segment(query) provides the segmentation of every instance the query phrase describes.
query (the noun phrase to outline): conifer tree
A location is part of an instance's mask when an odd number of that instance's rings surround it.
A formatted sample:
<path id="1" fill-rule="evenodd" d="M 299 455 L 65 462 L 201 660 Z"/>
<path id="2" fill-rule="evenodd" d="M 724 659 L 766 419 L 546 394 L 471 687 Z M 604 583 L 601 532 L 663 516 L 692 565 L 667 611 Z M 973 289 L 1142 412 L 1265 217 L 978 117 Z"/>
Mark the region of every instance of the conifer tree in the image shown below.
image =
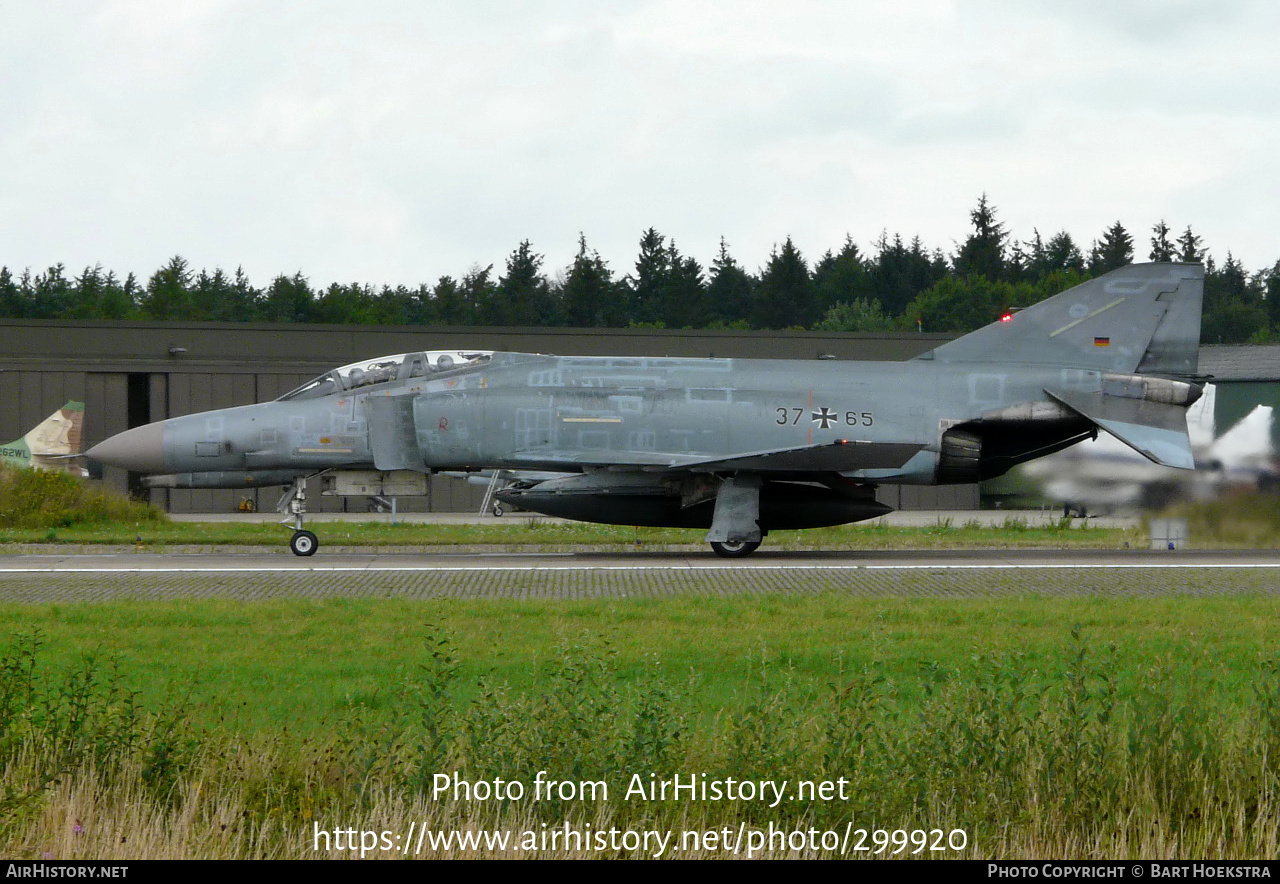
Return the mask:
<path id="1" fill-rule="evenodd" d="M 1049 273 L 1051 269 L 1048 264 L 1047 248 L 1037 228 L 1033 228 L 1033 239 L 1026 243 L 1027 253 L 1027 274 L 1034 283 Z"/>
<path id="2" fill-rule="evenodd" d="M 459 293 L 463 306 L 463 313 L 468 319 L 468 324 L 486 324 L 485 317 L 495 312 L 497 308 L 491 303 L 496 297 L 496 285 L 491 277 L 494 265 L 491 264 L 482 268 L 475 264 L 462 279 L 459 288 Z"/>
<path id="3" fill-rule="evenodd" d="M 250 321 L 260 314 L 263 293 L 252 285 L 242 266 L 238 265 L 227 290 L 228 303 L 226 309 L 229 319 L 233 321 Z"/>
<path id="4" fill-rule="evenodd" d="M 725 239 L 721 237 L 718 254 L 711 266 L 710 279 L 707 288 L 712 323 L 727 325 L 749 322 L 752 294 L 752 282 L 750 276 L 729 253 Z"/>
<path id="5" fill-rule="evenodd" d="M 808 326 L 814 322 L 811 283 L 806 261 L 788 236 L 781 249 L 775 248 L 766 267 L 762 272 L 756 289 L 751 318 L 753 327 L 763 329 L 781 329 L 798 326 Z"/>
<path id="6" fill-rule="evenodd" d="M 1089 270 L 1094 275 L 1100 275 L 1133 263 L 1133 240 L 1120 222 L 1117 221 L 1105 231 L 1102 238 L 1094 243 L 1090 253 Z"/>
<path id="7" fill-rule="evenodd" d="M 815 311 L 825 317 L 829 310 L 839 304 L 849 304 L 860 299 L 867 303 L 870 293 L 870 279 L 857 245 L 853 241 L 851 236 L 846 235 L 845 241 L 838 255 L 828 251 L 813 268 L 813 287 Z"/>
<path id="8" fill-rule="evenodd" d="M 187 261 L 180 256 L 174 255 L 164 267 L 154 273 L 148 283 L 140 304 L 141 311 L 146 318 L 156 320 L 181 320 L 190 318 L 192 306 L 189 289 L 192 274 Z"/>
<path id="9" fill-rule="evenodd" d="M 231 293 L 232 285 L 220 268 L 209 274 L 204 268 L 200 271 L 190 289 L 191 314 L 189 318 L 207 321 L 233 321 L 238 318 L 233 311 L 235 306 Z"/>
<path id="10" fill-rule="evenodd" d="M 875 245 L 878 252 L 868 267 L 869 279 L 868 298 L 879 301 L 889 315 L 900 315 L 911 300 L 949 273 L 945 259 L 940 253 L 929 256 L 918 237 L 914 237 L 909 247 L 904 244 L 900 234 L 895 234 L 891 242 L 883 230 Z"/>
<path id="11" fill-rule="evenodd" d="M 560 291 L 563 315 L 567 324 L 574 327 L 606 327 L 625 325 L 625 320 L 618 308 L 615 286 L 611 272 L 595 250 L 589 250 L 584 235 L 580 233 L 578 253 L 569 267 Z"/>
<path id="12" fill-rule="evenodd" d="M 1155 262 L 1171 262 L 1176 260 L 1177 254 L 1174 245 L 1169 239 L 1171 231 L 1165 221 L 1162 219 L 1152 227 L 1151 250 L 1149 254 L 1149 260 Z"/>
<path id="13" fill-rule="evenodd" d="M 468 312 L 465 299 L 457 281 L 446 275 L 439 278 L 432 292 L 432 297 L 435 317 L 442 324 L 448 326 L 470 325 L 473 317 Z"/>
<path id="14" fill-rule="evenodd" d="M 313 322 L 314 296 L 307 279 L 299 271 L 291 277 L 278 275 L 264 293 L 260 309 L 262 319 L 271 322 Z"/>
<path id="15" fill-rule="evenodd" d="M 1005 243 L 1007 235 L 1003 224 L 996 220 L 996 208 L 989 203 L 985 192 L 980 198 L 978 206 L 969 213 L 974 230 L 958 251 L 954 261 L 956 273 L 961 276 L 970 275 L 982 276 L 991 281 L 996 281 L 1004 277 Z"/>
<path id="16" fill-rule="evenodd" d="M 91 267 L 85 267 L 81 274 L 73 280 L 69 318 L 88 320 L 101 318 L 107 297 L 107 287 L 111 281 L 103 272 L 102 268 L 100 264 Z"/>
<path id="17" fill-rule="evenodd" d="M 94 319 L 120 320 L 133 318 L 136 311 L 136 305 L 131 295 L 111 271 L 102 276 L 100 266 L 94 268 L 99 284 L 95 304 L 90 307 L 86 304 L 86 317 Z"/>
<path id="18" fill-rule="evenodd" d="M 375 297 L 368 286 L 362 286 L 369 298 L 370 323 L 382 325 L 406 325 L 411 323 L 411 317 L 414 311 L 415 293 L 404 285 L 391 286 L 385 285 Z"/>
<path id="19" fill-rule="evenodd" d="M 0 317 L 9 318 L 25 318 L 27 310 L 27 300 L 20 285 L 15 281 L 8 266 L 0 267 Z"/>
<path id="20" fill-rule="evenodd" d="M 1280 333 L 1280 259 L 1273 266 L 1262 274 L 1263 279 L 1265 303 L 1268 316 L 1274 333 Z"/>
<path id="21" fill-rule="evenodd" d="M 1190 263 L 1204 263 L 1206 254 L 1201 238 L 1193 233 L 1192 229 L 1189 225 L 1177 241 L 1177 260 Z"/>
<path id="22" fill-rule="evenodd" d="M 666 279 L 660 290 L 662 308 L 658 318 L 666 328 L 701 328 L 709 321 L 710 311 L 706 301 L 706 292 L 701 264 L 691 257 L 681 255 L 672 239 L 667 251 L 667 270 Z"/>
<path id="23" fill-rule="evenodd" d="M 485 318 L 486 324 L 505 326 L 536 326 L 555 325 L 557 321 L 556 313 L 551 296 L 549 283 L 541 272 L 543 256 L 533 253 L 529 240 L 523 240 L 508 258 L 506 272 L 498 281 L 497 296 L 491 303 L 494 308 Z"/>
<path id="24" fill-rule="evenodd" d="M 663 290 L 668 280 L 669 262 L 669 253 L 665 246 L 665 237 L 650 227 L 643 234 L 639 245 L 640 249 L 635 266 L 635 274 L 627 279 L 631 295 L 631 322 L 643 325 L 660 325 L 664 305 Z"/>
<path id="25" fill-rule="evenodd" d="M 1063 230 L 1054 235 L 1045 246 L 1045 275 L 1057 272 L 1070 271 L 1083 272 L 1085 264 L 1084 257 L 1071 236 L 1067 231 Z"/>

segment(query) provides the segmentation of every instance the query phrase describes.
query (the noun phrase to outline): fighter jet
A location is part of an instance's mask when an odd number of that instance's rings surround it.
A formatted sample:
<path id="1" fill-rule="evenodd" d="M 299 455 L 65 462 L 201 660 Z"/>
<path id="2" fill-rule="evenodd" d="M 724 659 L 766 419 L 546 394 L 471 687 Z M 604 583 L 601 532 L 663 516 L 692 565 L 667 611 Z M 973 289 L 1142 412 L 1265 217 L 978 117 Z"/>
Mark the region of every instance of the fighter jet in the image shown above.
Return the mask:
<path id="1" fill-rule="evenodd" d="M 866 520 L 891 510 L 874 498 L 877 484 L 974 483 L 1107 430 L 1153 462 L 1185 470 L 1194 466 L 1184 412 L 1202 392 L 1196 373 L 1204 270 L 1195 264 L 1145 264 L 1115 270 L 908 361 L 879 362 L 555 356 L 504 352 L 417 352 L 375 359 L 330 371 L 275 401 L 178 417 L 128 430 L 93 447 L 89 458 L 156 477 L 152 483 L 174 487 L 237 487 L 288 483 L 287 505 L 295 527 L 290 546 L 298 556 L 315 553 L 317 538 L 304 528 L 306 476 L 320 474 L 323 489 L 342 494 L 412 493 L 430 472 L 549 472 L 559 477 L 512 484 L 498 493 L 499 499 L 535 512 L 594 522 L 707 529 L 706 540 L 719 556 L 750 555 L 770 530 L 825 526 Z"/>
<path id="2" fill-rule="evenodd" d="M 21 438 L 0 445 L 0 463 L 10 467 L 43 469 L 65 471 L 84 478 L 89 472 L 72 461 L 80 452 L 85 403 L 69 400 L 63 407 L 53 413 Z"/>

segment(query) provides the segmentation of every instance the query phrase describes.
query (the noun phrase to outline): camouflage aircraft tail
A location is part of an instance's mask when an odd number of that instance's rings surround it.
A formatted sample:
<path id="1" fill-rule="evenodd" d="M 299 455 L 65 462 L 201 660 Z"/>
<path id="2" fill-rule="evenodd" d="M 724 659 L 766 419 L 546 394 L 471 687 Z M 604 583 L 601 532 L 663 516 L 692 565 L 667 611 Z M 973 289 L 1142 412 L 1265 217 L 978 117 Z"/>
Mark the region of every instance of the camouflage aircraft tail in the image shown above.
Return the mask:
<path id="1" fill-rule="evenodd" d="M 1023 364 L 1052 365 L 1127 374 L 1136 373 L 1191 378 L 1197 373 L 1204 272 L 1201 264 L 1134 264 L 1095 278 L 942 346 L 920 357 L 952 362 L 981 362 L 1004 361 Z"/>
<path id="2" fill-rule="evenodd" d="M 0 446 L 0 464 L 22 468 L 35 468 L 70 471 L 82 475 L 88 474 L 80 467 L 73 464 L 72 458 L 80 454 L 84 415 L 84 402 L 68 401 L 62 408 L 52 414 L 21 438 Z"/>

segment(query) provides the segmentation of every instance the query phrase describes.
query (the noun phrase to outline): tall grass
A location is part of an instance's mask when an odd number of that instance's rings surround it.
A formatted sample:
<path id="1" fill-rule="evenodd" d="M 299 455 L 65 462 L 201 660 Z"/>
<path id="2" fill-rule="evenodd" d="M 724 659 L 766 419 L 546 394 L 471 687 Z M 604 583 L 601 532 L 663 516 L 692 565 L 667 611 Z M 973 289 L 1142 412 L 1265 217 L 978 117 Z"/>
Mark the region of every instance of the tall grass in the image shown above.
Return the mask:
<path id="1" fill-rule="evenodd" d="M 607 643 L 566 641 L 543 666 L 531 689 L 518 692 L 483 675 L 462 694 L 458 654 L 446 633 L 436 631 L 415 672 L 386 697 L 390 714 L 371 715 L 367 704 L 352 704 L 328 738 L 241 734 L 192 728 L 180 692 L 154 709 L 142 709 L 109 661 L 89 657 L 61 672 L 44 671 L 39 636 L 17 637 L 0 657 L 0 844 L 10 857 L 311 856 L 315 827 L 395 830 L 430 819 L 437 828 L 556 826 L 569 819 L 623 827 L 715 828 L 737 826 L 963 828 L 971 856 L 1271 856 L 1276 852 L 1280 785 L 1280 663 L 1260 662 L 1246 713 L 1225 721 L 1186 672 L 1155 668 L 1135 694 L 1119 695 L 1112 650 L 1097 650 L 1074 631 L 1068 658 L 1051 666 L 1016 653 L 977 656 L 962 671 L 924 665 L 906 681 L 870 664 L 815 689 L 763 654 L 751 662 L 737 697 L 709 722 L 690 713 L 697 677 L 671 677 L 658 664 L 630 679 L 621 678 Z M 704 802 L 623 800 L 631 776 L 667 778 L 676 773 L 716 780 L 844 780 L 844 800 Z M 523 800 L 482 802 L 434 787 L 441 772 L 465 781 L 519 780 L 526 787 Z M 555 780 L 608 783 L 608 794 L 533 800 L 532 786 L 540 770 Z"/>
<path id="2" fill-rule="evenodd" d="M 92 483 L 63 472 L 38 469 L 18 469 L 0 466 L 0 525 L 12 529 L 57 529 L 89 524 L 120 523 L 153 525 L 168 520 L 163 511 L 153 506 L 132 500 L 98 483 Z"/>
<path id="3" fill-rule="evenodd" d="M 1170 509 L 1169 514 L 1186 518 L 1192 540 L 1198 546 L 1228 546 L 1271 549 L 1280 546 L 1280 496 L 1273 492 L 1231 494 L 1209 501 L 1179 505 Z"/>

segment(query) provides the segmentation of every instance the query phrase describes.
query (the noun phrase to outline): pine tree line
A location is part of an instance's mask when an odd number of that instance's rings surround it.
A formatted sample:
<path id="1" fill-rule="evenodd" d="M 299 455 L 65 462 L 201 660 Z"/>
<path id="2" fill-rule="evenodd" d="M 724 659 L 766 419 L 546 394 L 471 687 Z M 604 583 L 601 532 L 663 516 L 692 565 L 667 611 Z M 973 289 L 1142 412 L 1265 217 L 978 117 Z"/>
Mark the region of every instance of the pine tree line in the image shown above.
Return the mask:
<path id="1" fill-rule="evenodd" d="M 754 275 L 735 260 L 723 238 L 710 268 L 681 253 L 675 242 L 651 228 L 642 235 L 633 272 L 619 277 L 580 236 L 577 253 L 569 267 L 550 278 L 529 241 L 521 242 L 507 258 L 504 271 L 475 267 L 460 278 L 444 275 L 433 285 L 382 287 L 335 283 L 318 290 L 300 273 L 277 276 L 265 289 L 253 286 L 243 272 L 193 270 L 182 256 L 173 257 L 143 284 L 132 273 L 123 279 L 97 265 L 72 278 L 61 263 L 38 274 L 0 269 L 0 317 L 45 319 L 299 322 L 350 324 L 537 327 L 613 327 L 769 329 L 965 332 L 989 323 L 1008 309 L 1027 306 L 1087 279 L 1138 260 L 1201 262 L 1206 268 L 1204 343 L 1280 342 L 1280 263 L 1250 274 L 1230 253 L 1219 266 L 1190 227 L 1177 237 L 1162 219 L 1152 227 L 1148 254 L 1138 257 L 1133 236 L 1117 221 L 1084 251 L 1065 230 L 1044 239 L 1037 229 L 1029 241 L 1014 241 L 984 194 L 969 216 L 973 230 L 953 255 L 883 232 L 866 254 L 848 237 L 837 253 L 829 250 L 811 265 L 788 236 Z"/>

